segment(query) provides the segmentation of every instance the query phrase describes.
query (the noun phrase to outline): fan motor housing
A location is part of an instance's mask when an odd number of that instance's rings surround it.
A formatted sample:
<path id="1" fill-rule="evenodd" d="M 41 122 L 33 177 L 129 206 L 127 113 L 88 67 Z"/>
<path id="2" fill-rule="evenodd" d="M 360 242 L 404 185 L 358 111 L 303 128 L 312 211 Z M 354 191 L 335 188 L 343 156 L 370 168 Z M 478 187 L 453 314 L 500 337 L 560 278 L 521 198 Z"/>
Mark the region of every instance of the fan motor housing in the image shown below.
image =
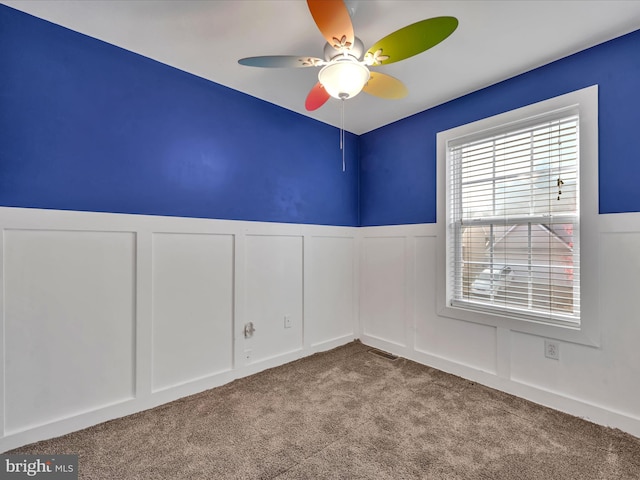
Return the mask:
<path id="1" fill-rule="evenodd" d="M 329 62 L 333 60 L 337 59 L 337 57 L 347 55 L 353 57 L 356 61 L 361 61 L 364 53 L 364 44 L 358 37 L 354 37 L 353 45 L 349 48 L 344 48 L 336 49 L 331 43 L 326 43 L 324 49 L 324 57 L 325 61 Z"/>

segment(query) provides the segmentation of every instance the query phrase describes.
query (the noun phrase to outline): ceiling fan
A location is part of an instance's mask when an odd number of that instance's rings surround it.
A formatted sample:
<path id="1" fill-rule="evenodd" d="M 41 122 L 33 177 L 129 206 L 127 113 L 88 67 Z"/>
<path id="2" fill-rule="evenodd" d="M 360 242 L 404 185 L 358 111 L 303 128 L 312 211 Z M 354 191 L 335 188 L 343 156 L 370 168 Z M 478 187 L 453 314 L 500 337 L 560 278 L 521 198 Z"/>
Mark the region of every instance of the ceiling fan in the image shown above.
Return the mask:
<path id="1" fill-rule="evenodd" d="M 355 37 L 349 11 L 343 0 L 306 0 L 313 19 L 327 42 L 324 48 L 324 60 L 316 57 L 282 55 L 249 57 L 238 60 L 241 65 L 269 68 L 297 68 L 322 67 L 318 75 L 318 81 L 308 94 L 305 103 L 306 110 L 312 111 L 322 107 L 330 97 L 343 100 L 354 97 L 361 91 L 381 98 L 394 99 L 404 98 L 409 92 L 401 81 L 389 75 L 369 70 L 370 67 L 376 67 L 400 61 L 429 49 L 441 42 L 454 32 L 458 25 L 458 20 L 454 17 L 445 16 L 427 19 L 404 27 L 381 39 L 365 52 L 363 43 L 359 38 Z"/>

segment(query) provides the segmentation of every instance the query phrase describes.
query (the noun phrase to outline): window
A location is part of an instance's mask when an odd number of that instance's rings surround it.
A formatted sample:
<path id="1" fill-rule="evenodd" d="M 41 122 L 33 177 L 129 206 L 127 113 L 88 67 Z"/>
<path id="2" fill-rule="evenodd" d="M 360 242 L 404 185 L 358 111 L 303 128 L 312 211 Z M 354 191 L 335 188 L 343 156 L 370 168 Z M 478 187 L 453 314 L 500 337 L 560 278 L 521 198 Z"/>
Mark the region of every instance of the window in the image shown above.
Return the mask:
<path id="1" fill-rule="evenodd" d="M 593 302 L 586 300 L 584 290 L 585 266 L 588 273 L 597 271 L 595 259 L 585 262 L 583 243 L 585 229 L 593 235 L 593 217 L 597 217 L 597 86 L 582 90 L 438 134 L 439 188 L 440 192 L 438 221 L 444 257 L 441 273 L 441 314 L 541 333 L 538 325 L 578 331 L 596 330 L 584 327 L 584 299 L 592 308 Z M 587 290 L 592 290 L 593 282 L 587 280 Z M 587 319 L 587 325 L 593 325 L 593 319 Z"/>
<path id="2" fill-rule="evenodd" d="M 448 141 L 449 185 L 449 202 L 448 229 L 450 256 L 448 280 L 451 284 L 452 302 L 466 307 L 504 311 L 516 316 L 539 317 L 557 322 L 579 323 L 580 290 L 579 286 L 578 147 L 578 114 L 575 107 L 535 119 L 534 125 L 513 124 L 499 130 Z"/>

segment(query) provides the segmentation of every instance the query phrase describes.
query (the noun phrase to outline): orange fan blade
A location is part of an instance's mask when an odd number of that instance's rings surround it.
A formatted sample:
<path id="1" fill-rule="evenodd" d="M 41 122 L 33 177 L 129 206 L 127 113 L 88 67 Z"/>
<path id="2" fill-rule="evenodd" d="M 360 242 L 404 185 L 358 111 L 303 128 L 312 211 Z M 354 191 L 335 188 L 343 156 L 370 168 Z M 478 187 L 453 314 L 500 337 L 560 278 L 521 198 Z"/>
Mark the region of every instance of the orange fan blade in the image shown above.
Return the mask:
<path id="1" fill-rule="evenodd" d="M 403 98 L 408 95 L 408 91 L 405 85 L 399 80 L 392 76 L 377 72 L 371 72 L 368 83 L 364 86 L 363 91 L 371 95 L 387 99 L 398 99 Z"/>
<path id="2" fill-rule="evenodd" d="M 308 95 L 305 102 L 305 107 L 308 111 L 312 111 L 317 109 L 321 107 L 330 97 L 329 93 L 325 89 L 319 81 L 311 90 Z"/>
<path id="3" fill-rule="evenodd" d="M 333 45 L 337 49 L 341 47 L 352 47 L 354 40 L 354 32 L 350 16 L 347 8 L 343 0 L 307 0 L 308 7 L 313 18 L 320 31 L 329 44 Z"/>

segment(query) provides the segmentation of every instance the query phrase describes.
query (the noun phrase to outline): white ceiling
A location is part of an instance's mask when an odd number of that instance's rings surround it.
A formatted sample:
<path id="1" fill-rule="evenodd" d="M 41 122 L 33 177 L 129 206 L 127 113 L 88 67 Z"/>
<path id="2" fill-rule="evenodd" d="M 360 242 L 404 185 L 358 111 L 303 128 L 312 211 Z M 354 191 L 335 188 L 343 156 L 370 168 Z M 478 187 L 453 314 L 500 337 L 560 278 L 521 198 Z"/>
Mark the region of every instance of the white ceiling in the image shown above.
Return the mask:
<path id="1" fill-rule="evenodd" d="M 428 0 L 348 0 L 356 35 L 362 39 L 366 48 L 393 31 L 420 20 L 437 16 L 456 16 L 460 26 L 449 38 L 432 49 L 404 61 L 381 67 L 380 71 L 397 77 L 407 85 L 410 94 L 403 100 L 384 100 L 363 93 L 346 102 L 345 129 L 361 134 L 581 50 L 640 28 L 640 1 L 636 0 L 516 0 Z M 237 63 L 238 58 L 262 55 L 304 55 L 322 57 L 324 40 L 313 21 L 305 1 L 299 0 L 35 0 L 1 0 L 4 4 L 132 51 L 335 126 L 340 126 L 340 101 L 332 99 L 315 113 L 304 110 L 305 96 L 317 80 L 317 69 L 266 69 L 242 66 Z"/>

